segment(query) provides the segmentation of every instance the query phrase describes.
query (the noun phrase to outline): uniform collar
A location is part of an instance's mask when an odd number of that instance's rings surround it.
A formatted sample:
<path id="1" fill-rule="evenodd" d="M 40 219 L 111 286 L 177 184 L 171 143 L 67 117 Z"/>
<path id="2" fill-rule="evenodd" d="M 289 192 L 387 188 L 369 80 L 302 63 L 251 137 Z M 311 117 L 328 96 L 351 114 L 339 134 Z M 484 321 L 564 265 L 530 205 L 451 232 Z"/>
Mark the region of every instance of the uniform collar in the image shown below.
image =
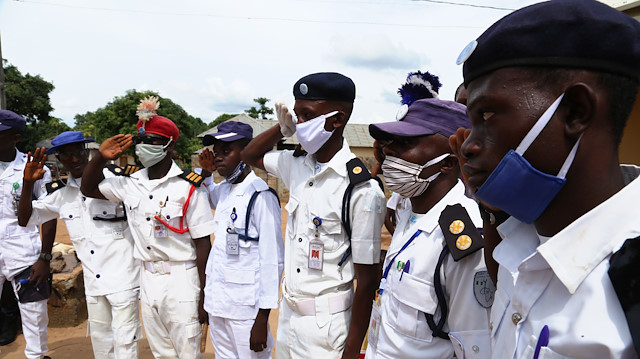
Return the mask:
<path id="1" fill-rule="evenodd" d="M 27 155 L 23 153 L 16 149 L 15 150 L 15 156 L 12 162 L 10 162 L 8 167 L 6 168 L 4 172 L 0 174 L 0 178 L 8 177 L 14 174 L 14 171 L 18 171 L 23 172 L 24 168 L 23 164 L 25 164 Z"/>
<path id="2" fill-rule="evenodd" d="M 343 142 L 342 147 L 331 159 L 326 165 L 320 173 L 324 172 L 329 169 L 331 169 L 339 175 L 343 177 L 347 176 L 346 162 L 348 162 L 354 156 L 351 151 L 347 142 L 343 137 Z M 315 155 L 307 154 L 304 160 L 305 165 L 315 171 L 315 164 L 316 162 Z"/>
<path id="3" fill-rule="evenodd" d="M 235 185 L 236 187 L 231 190 L 238 195 L 241 195 L 250 190 L 249 189 L 250 186 L 252 191 L 258 190 L 255 186 L 253 182 L 257 180 L 258 178 L 256 174 L 255 174 L 253 170 L 252 169 L 244 179 L 243 181 Z"/>
<path id="4" fill-rule="evenodd" d="M 169 179 L 169 178 L 181 175 L 183 172 L 178 165 L 177 165 L 172 160 L 172 165 L 167 173 L 164 177 L 154 180 L 155 181 L 163 182 Z M 138 180 L 145 181 L 151 181 L 148 176 L 148 168 L 144 168 L 130 175 L 130 177 Z"/>
<path id="5" fill-rule="evenodd" d="M 418 220 L 416 228 L 426 233 L 431 233 L 439 224 L 439 219 L 442 212 L 447 207 L 445 206 L 460 202 L 460 197 L 464 196 L 465 190 L 464 184 L 459 179 L 457 182 L 445 196 L 439 201 L 423 216 Z"/>
<path id="6" fill-rule="evenodd" d="M 610 198 L 582 216 L 546 242 L 538 247 L 538 251 L 546 260 L 556 275 L 572 295 L 582 282 L 596 266 L 613 253 L 619 249 L 626 239 L 637 237 L 640 233 L 640 226 L 637 221 L 640 216 L 640 208 L 636 205 L 640 200 L 640 179 L 636 179 Z"/>

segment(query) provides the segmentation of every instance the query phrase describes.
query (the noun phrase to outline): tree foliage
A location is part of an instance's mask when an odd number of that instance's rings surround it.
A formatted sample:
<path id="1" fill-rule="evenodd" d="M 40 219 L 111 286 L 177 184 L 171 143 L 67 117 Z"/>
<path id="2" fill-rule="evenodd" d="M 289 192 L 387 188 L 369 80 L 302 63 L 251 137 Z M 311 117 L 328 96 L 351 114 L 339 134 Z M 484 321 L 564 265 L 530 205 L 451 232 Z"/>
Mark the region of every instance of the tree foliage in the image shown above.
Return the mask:
<path id="1" fill-rule="evenodd" d="M 259 107 L 253 106 L 249 109 L 244 111 L 246 114 L 254 118 L 258 119 L 267 120 L 272 119 L 266 116 L 274 114 L 274 110 L 265 104 L 270 101 L 268 98 L 260 97 L 252 100 L 259 105 Z"/>
<path id="2" fill-rule="evenodd" d="M 228 114 L 224 113 L 224 114 L 219 115 L 216 119 L 209 123 L 207 127 L 209 128 L 209 129 L 217 126 L 221 123 L 226 121 L 234 117 L 238 116 L 238 114 Z"/>
<path id="3" fill-rule="evenodd" d="M 155 92 L 149 91 L 139 92 L 135 90 L 128 90 L 124 96 L 116 97 L 105 106 L 94 111 L 76 115 L 76 129 L 82 131 L 86 136 L 95 137 L 98 142 L 120 133 L 125 134 L 136 134 L 136 125 L 138 121 L 136 110 L 140 100 L 148 96 L 158 96 L 160 104 L 158 115 L 169 118 L 176 124 L 180 131 L 180 135 L 175 148 L 180 159 L 190 163 L 191 154 L 202 147 L 201 141 L 194 136 L 206 130 L 207 126 L 200 118 L 196 118 L 188 114 L 183 108 L 167 98 L 163 98 Z"/>
<path id="4" fill-rule="evenodd" d="M 5 91 L 8 109 L 22 116 L 27 120 L 27 124 L 26 128 L 22 134 L 22 139 L 17 146 L 20 151 L 26 152 L 34 150 L 37 142 L 44 139 L 52 137 L 71 128 L 61 120 L 50 116 L 51 111 L 53 111 L 49 95 L 54 88 L 53 84 L 43 79 L 40 75 L 22 74 L 16 66 L 10 64 L 5 60 L 3 60 L 3 65 L 5 77 Z"/>

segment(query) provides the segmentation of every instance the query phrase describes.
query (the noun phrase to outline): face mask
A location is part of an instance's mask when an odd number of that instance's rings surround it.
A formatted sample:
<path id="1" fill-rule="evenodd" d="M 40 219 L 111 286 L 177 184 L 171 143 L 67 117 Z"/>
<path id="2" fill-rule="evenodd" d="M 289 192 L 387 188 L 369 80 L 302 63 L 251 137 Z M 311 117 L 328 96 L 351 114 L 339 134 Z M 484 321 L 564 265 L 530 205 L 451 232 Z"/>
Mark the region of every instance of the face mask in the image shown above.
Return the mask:
<path id="1" fill-rule="evenodd" d="M 324 129 L 326 119 L 338 113 L 338 111 L 334 111 L 329 113 L 301 123 L 296 123 L 296 132 L 298 140 L 304 149 L 310 154 L 316 153 L 327 141 L 332 135 L 333 131 L 329 132 Z"/>
<path id="2" fill-rule="evenodd" d="M 410 198 L 418 196 L 424 193 L 427 189 L 429 185 L 442 172 L 438 172 L 427 178 L 420 178 L 419 176 L 423 169 L 440 162 L 447 157 L 449 153 L 437 157 L 422 165 L 417 164 L 392 156 L 386 156 L 381 167 L 387 188 L 405 198 Z"/>
<path id="3" fill-rule="evenodd" d="M 140 143 L 135 146 L 135 153 L 138 158 L 143 166 L 147 168 L 152 166 L 158 163 L 165 157 L 167 153 L 166 149 L 172 141 L 171 139 L 166 145 L 157 145 Z"/>
<path id="4" fill-rule="evenodd" d="M 234 184 L 240 175 L 244 170 L 245 169 L 245 165 L 241 160 L 239 163 L 231 174 L 225 178 L 227 182 Z"/>
<path id="5" fill-rule="evenodd" d="M 521 221 L 531 225 L 544 211 L 566 182 L 566 175 L 575 157 L 581 137 L 577 141 L 566 159 L 557 176 L 546 174 L 534 168 L 523 156 L 525 152 L 548 123 L 562 100 L 563 93 L 545 112 L 527 134 L 516 149 L 508 152 L 488 178 L 474 195 L 485 203 L 499 208 Z"/>

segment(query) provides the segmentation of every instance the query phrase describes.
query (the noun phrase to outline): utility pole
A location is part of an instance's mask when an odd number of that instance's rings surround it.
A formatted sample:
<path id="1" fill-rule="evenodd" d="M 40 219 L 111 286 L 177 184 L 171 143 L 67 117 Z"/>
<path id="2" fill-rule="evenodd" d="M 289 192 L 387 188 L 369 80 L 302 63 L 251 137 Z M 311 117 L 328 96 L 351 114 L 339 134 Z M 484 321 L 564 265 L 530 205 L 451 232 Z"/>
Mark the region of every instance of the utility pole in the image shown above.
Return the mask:
<path id="1" fill-rule="evenodd" d="M 6 104 L 5 85 L 4 67 L 1 47 L 1 38 L 0 40 L 0 109 L 6 109 Z"/>

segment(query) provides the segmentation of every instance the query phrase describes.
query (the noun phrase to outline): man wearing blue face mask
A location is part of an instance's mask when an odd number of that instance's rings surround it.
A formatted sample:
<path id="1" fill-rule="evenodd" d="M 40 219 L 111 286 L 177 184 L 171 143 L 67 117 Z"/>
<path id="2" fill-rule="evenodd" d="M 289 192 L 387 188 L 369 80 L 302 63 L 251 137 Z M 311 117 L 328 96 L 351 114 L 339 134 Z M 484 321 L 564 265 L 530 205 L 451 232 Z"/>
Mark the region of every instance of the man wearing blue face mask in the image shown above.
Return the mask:
<path id="1" fill-rule="evenodd" d="M 473 129 L 460 148 L 469 185 L 480 200 L 511 215 L 498 229 L 503 240 L 492 253 L 499 265 L 496 299 L 490 312 L 493 358 L 637 358 L 640 351 L 640 331 L 637 311 L 640 289 L 637 281 L 640 225 L 639 219 L 640 183 L 637 179 L 626 184 L 618 160 L 618 148 L 626 121 L 636 99 L 640 73 L 640 23 L 602 3 L 590 0 L 567 0 L 541 3 L 518 10 L 498 21 L 467 47 L 458 60 L 464 63 L 463 73 L 468 96 L 468 109 Z"/>
<path id="2" fill-rule="evenodd" d="M 368 176 L 363 182 L 353 188 L 348 207 L 342 208 L 343 198 L 351 177 L 367 173 L 362 165 L 348 166 L 355 158 L 343 136 L 344 128 L 351 114 L 355 97 L 355 85 L 348 77 L 335 73 L 316 73 L 301 78 L 294 86 L 293 92 L 296 100 L 294 108 L 299 123 L 293 124 L 292 115 L 284 105 L 276 104 L 279 124 L 257 136 L 241 153 L 244 163 L 263 169 L 280 178 L 290 190 L 290 200 L 285 208 L 289 213 L 285 243 L 285 275 L 282 288 L 284 303 L 280 309 L 275 358 L 357 358 L 365 334 L 377 283 L 381 228 L 384 220 L 385 198 L 377 183 Z M 296 132 L 301 144 L 308 154 L 303 156 L 293 151 L 271 151 L 279 140 Z M 342 211 L 350 212 L 343 227 Z M 359 281 L 354 293 L 354 277 Z"/>
<path id="3" fill-rule="evenodd" d="M 372 311 L 366 359 L 416 358 L 490 358 L 489 330 L 488 326 L 489 310 L 493 297 L 493 288 L 484 264 L 482 249 L 482 237 L 477 229 L 482 223 L 476 202 L 465 196 L 465 186 L 459 178 L 460 172 L 457 158 L 450 153 L 448 138 L 460 127 L 470 127 L 464 105 L 435 98 L 416 100 L 400 112 L 398 121 L 369 125 L 369 131 L 373 137 L 385 143 L 384 149 L 385 159 L 382 166 L 387 188 L 411 200 L 411 213 L 398 223 L 383 266 L 383 275 Z"/>

